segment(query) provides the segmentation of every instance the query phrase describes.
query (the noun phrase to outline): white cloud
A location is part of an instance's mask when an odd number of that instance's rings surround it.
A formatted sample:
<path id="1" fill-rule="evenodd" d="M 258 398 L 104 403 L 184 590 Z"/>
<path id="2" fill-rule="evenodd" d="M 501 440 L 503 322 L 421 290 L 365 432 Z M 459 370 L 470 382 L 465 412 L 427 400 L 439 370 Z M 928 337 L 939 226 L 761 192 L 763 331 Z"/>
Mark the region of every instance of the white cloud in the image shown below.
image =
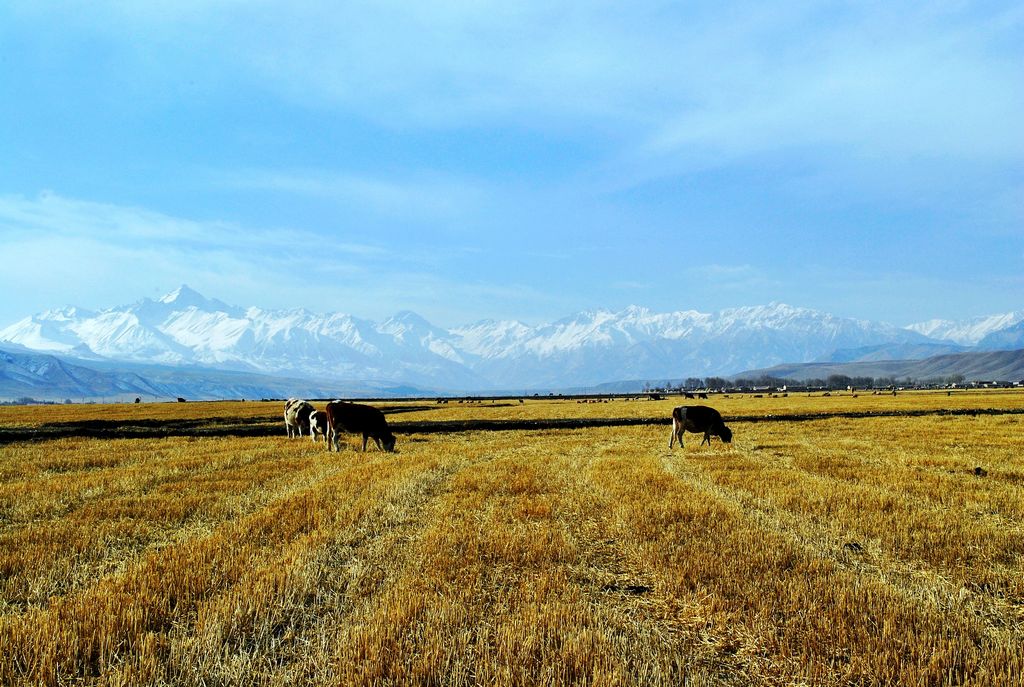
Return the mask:
<path id="1" fill-rule="evenodd" d="M 0 289 L 25 296 L 3 303 L 6 317 L 25 316 L 24 301 L 36 301 L 35 310 L 69 302 L 94 308 L 120 303 L 186 282 L 226 300 L 236 299 L 239 304 L 263 304 L 251 301 L 253 293 L 260 293 L 268 306 L 289 305 L 280 295 L 280 288 L 307 289 L 314 278 L 365 280 L 373 273 L 373 266 L 386 264 L 394 258 L 384 248 L 371 244 L 338 241 L 331 244 L 329 251 L 312 249 L 323 244 L 322 238 L 310 232 L 291 229 L 257 230 L 226 222 L 183 219 L 140 208 L 71 199 L 47 192 L 33 199 L 15 196 L 0 196 L 0 237 L 4 245 L 4 268 L 0 273 Z"/>
<path id="2" fill-rule="evenodd" d="M 132 248 L 142 245 L 172 249 L 182 253 L 215 251 L 238 254 L 265 254 L 284 258 L 302 252 L 318 238 L 313 232 L 291 229 L 256 230 L 225 221 L 184 219 L 142 208 L 68 198 L 47 190 L 34 198 L 19 196 L 0 196 L 0 235 L 10 240 L 34 240 L 64 242 L 71 238 L 89 240 L 106 247 L 119 246 Z M 332 245 L 332 251 L 357 255 L 379 255 L 384 252 L 379 246 L 341 241 Z"/>
<path id="3" fill-rule="evenodd" d="M 849 144 L 870 155 L 880 153 L 1020 157 L 1024 146 L 1012 123 L 1024 119 L 1024 89 L 1020 88 L 1022 8 L 943 4 L 866 3 L 827 7 L 811 2 L 770 3 L 741 2 L 674 5 L 658 1 L 630 3 L 463 2 L 233 2 L 137 3 L 112 1 L 91 3 L 86 13 L 22 2 L 20 13 L 43 23 L 59 12 L 65 31 L 98 34 L 138 58 L 133 64 L 160 77 L 168 63 L 189 74 L 190 82 L 243 83 L 304 107 L 342 111 L 398 127 L 473 127 L 496 122 L 540 130 L 592 128 L 657 153 L 682 151 L 692 155 L 733 156 L 796 145 Z M 387 199 L 393 182 L 341 177 L 330 183 L 352 194 Z"/>
<path id="4" fill-rule="evenodd" d="M 527 283 L 499 283 L 462 278 L 444 269 L 442 256 L 405 250 L 393 251 L 370 243 L 347 243 L 299 230 L 258 230 L 225 222 L 182 219 L 140 208 L 72 199 L 49 192 L 34 198 L 0 195 L 0 240 L 4 245 L 0 293 L 16 295 L 0 300 L 0 326 L 48 308 L 70 305 L 99 309 L 160 295 L 184 282 L 208 295 L 236 305 L 275 308 L 303 307 L 317 312 L 342 311 L 376 320 L 399 310 L 412 309 L 441 324 L 463 324 L 468 312 L 511 316 L 539 308 L 557 312 L 558 297 Z M 447 246 L 444 254 L 460 253 L 458 246 Z"/>
<path id="5" fill-rule="evenodd" d="M 250 169 L 213 175 L 215 182 L 230 187 L 302 195 L 324 199 L 381 215 L 396 217 L 444 219 L 464 216 L 479 206 L 483 193 L 478 183 L 469 180 L 445 178 L 438 175 L 424 174 L 412 179 L 387 179 L 372 176 L 323 171 L 267 170 Z"/>

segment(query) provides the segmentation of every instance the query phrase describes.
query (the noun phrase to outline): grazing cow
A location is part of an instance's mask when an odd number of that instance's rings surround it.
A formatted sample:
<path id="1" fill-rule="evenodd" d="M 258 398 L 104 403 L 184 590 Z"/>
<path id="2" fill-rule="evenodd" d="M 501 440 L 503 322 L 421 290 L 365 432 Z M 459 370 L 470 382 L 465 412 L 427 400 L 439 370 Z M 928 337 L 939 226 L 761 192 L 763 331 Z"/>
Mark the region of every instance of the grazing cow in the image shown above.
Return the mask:
<path id="1" fill-rule="evenodd" d="M 328 426 L 328 449 L 340 451 L 340 436 L 342 432 L 362 434 L 362 451 L 366 451 L 368 439 L 373 438 L 379 449 L 390 452 L 394 451 L 396 439 L 388 427 L 386 419 L 381 411 L 371 406 L 340 401 L 333 401 L 327 404 L 326 411 Z"/>
<path id="2" fill-rule="evenodd" d="M 707 400 L 709 395 L 705 392 L 699 392 L 697 395 L 699 399 L 703 399 Z"/>
<path id="3" fill-rule="evenodd" d="M 322 435 L 325 445 L 328 443 L 328 426 L 327 415 L 325 411 L 312 410 L 309 414 L 310 437 L 315 444 Z"/>
<path id="4" fill-rule="evenodd" d="M 310 413 L 314 410 L 313 406 L 306 401 L 299 399 L 291 398 L 286 401 L 284 408 L 284 420 L 288 437 L 292 438 L 296 435 L 300 437 L 303 435 L 303 430 L 309 433 L 310 429 L 309 419 Z"/>
<path id="5" fill-rule="evenodd" d="M 684 392 L 684 397 L 687 399 L 694 399 L 695 397 L 693 393 L 689 392 Z"/>
<path id="6" fill-rule="evenodd" d="M 672 410 L 672 434 L 670 438 L 670 449 L 673 448 L 675 439 L 679 440 L 680 447 L 684 446 L 683 436 L 685 431 L 696 433 L 704 433 L 704 438 L 701 443 L 707 442 L 710 447 L 710 439 L 712 435 L 718 436 L 726 443 L 730 443 L 732 438 L 732 432 L 724 423 L 720 413 L 716 410 L 706 406 L 699 405 L 695 406 L 678 406 Z"/>

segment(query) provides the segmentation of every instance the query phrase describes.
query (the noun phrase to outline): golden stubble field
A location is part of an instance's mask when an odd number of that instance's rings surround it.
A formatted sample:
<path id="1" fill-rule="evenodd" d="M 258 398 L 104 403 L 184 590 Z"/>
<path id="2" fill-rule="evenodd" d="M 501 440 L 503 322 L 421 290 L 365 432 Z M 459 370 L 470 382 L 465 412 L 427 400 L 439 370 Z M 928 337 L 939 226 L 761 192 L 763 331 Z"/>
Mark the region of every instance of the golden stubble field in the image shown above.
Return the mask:
<path id="1" fill-rule="evenodd" d="M 584 404 L 549 399 L 461 404 L 404 403 L 389 419 L 398 433 L 398 453 L 327 452 L 307 439 L 285 439 L 278 403 L 200 403 L 0 408 L 0 428 L 43 429 L 45 423 L 187 422 L 179 433 L 162 439 L 40 435 L 0 444 L 0 685 L 199 685 L 502 685 L 511 684 L 670 685 L 1024 684 L 1024 414 L 935 415 L 731 423 L 735 444 L 699 447 L 700 437 L 689 434 L 686 448 L 668 451 L 668 425 L 407 434 L 401 423 L 427 420 L 664 417 L 679 399 Z M 710 399 L 728 417 L 820 412 L 1024 407 L 1024 393 L 941 393 Z M 228 419 L 267 424 L 268 436 L 190 436 L 187 427 Z"/>

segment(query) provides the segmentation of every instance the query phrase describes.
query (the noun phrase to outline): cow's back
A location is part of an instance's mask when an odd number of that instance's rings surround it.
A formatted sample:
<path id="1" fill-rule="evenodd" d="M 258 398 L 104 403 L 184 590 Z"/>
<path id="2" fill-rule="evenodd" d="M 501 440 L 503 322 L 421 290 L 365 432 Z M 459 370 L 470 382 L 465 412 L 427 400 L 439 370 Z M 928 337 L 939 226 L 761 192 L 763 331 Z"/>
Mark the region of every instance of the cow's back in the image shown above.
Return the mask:
<path id="1" fill-rule="evenodd" d="M 371 406 L 340 401 L 333 401 L 327 405 L 326 412 L 329 425 L 343 431 L 351 433 L 373 433 L 387 428 L 387 423 L 384 414 L 379 410 Z"/>
<path id="2" fill-rule="evenodd" d="M 680 406 L 673 409 L 673 419 L 684 424 L 687 431 L 694 432 L 704 432 L 723 423 L 722 417 L 718 411 L 707 406 L 698 405 Z"/>

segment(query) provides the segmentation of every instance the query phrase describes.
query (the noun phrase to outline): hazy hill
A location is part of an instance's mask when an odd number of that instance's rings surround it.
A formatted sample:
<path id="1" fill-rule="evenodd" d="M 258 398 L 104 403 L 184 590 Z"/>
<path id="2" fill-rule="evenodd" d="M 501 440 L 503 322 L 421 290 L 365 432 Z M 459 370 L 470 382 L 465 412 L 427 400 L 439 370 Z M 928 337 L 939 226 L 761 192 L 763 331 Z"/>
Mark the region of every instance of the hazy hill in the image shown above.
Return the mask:
<path id="1" fill-rule="evenodd" d="M 833 374 L 850 376 L 911 378 L 920 380 L 962 375 L 968 380 L 992 380 L 1015 381 L 1024 380 L 1024 349 L 1008 351 L 971 352 L 933 356 L 922 360 L 891 360 L 842 363 L 803 363 L 787 364 L 745 371 L 733 377 L 756 378 L 764 375 L 790 379 L 824 379 Z"/>
<path id="2" fill-rule="evenodd" d="M 74 362 L 61 356 L 39 353 L 6 345 L 0 349 L 0 398 L 15 399 L 27 396 L 39 400 L 131 400 L 134 396 L 150 400 L 172 399 L 180 396 L 192 400 L 202 399 L 279 398 L 294 396 L 309 398 L 408 396 L 413 395 L 432 395 L 432 390 L 389 383 L 355 382 L 319 383 L 308 380 L 242 372 L 154 365 L 136 365 L 113 362 Z"/>

